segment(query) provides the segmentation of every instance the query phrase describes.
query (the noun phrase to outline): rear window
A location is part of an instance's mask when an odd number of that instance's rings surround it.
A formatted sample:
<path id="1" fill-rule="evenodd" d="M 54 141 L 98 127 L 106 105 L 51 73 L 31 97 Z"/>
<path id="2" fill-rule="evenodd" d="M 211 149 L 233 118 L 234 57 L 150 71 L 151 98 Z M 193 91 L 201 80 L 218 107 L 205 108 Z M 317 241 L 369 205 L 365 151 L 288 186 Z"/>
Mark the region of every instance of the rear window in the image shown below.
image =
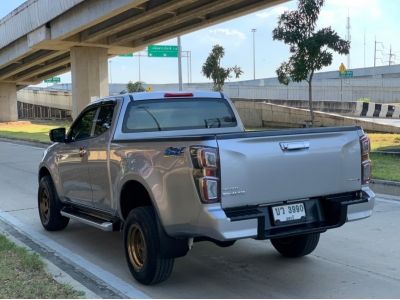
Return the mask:
<path id="1" fill-rule="evenodd" d="M 130 102 L 127 108 L 123 124 L 123 133 L 137 132 L 160 131 L 196 129 L 212 128 L 233 127 L 237 126 L 237 122 L 232 110 L 226 101 L 222 99 L 192 98 L 194 99 L 169 99 L 134 101 Z"/>

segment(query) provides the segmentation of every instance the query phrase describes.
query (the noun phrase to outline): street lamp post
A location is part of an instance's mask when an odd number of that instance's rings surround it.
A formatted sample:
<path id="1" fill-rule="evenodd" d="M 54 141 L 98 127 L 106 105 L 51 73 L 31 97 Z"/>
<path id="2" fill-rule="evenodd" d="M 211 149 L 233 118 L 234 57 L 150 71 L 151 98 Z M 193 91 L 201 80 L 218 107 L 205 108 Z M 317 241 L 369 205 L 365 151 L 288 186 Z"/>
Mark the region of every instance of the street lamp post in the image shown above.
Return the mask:
<path id="1" fill-rule="evenodd" d="M 179 91 L 181 91 L 183 90 L 182 75 L 182 64 L 181 59 L 182 55 L 181 42 L 181 37 L 179 36 L 177 37 L 178 51 L 178 73 L 179 87 Z"/>
<path id="2" fill-rule="evenodd" d="M 139 52 L 138 57 L 138 72 L 139 82 L 141 82 L 141 52 Z"/>
<path id="3" fill-rule="evenodd" d="M 109 60 L 109 71 L 110 83 L 112 83 L 112 62 L 113 61 Z"/>
<path id="4" fill-rule="evenodd" d="M 253 29 L 251 29 L 252 34 L 253 32 L 253 79 L 254 81 L 256 77 L 255 74 L 255 34 L 256 30 L 254 27 Z"/>

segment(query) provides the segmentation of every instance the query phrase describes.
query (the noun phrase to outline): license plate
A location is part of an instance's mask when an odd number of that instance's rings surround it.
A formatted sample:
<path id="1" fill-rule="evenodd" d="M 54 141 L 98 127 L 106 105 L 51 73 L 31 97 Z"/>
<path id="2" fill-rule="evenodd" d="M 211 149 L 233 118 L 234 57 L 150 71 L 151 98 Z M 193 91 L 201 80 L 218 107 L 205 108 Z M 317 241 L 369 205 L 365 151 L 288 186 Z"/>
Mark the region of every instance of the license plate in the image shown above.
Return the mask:
<path id="1" fill-rule="evenodd" d="M 274 220 L 275 222 L 279 221 L 280 222 L 287 222 L 297 220 L 299 220 L 306 216 L 305 208 L 303 203 L 297 203 L 293 204 L 279 206 L 276 206 L 272 207 L 273 214 Z"/>

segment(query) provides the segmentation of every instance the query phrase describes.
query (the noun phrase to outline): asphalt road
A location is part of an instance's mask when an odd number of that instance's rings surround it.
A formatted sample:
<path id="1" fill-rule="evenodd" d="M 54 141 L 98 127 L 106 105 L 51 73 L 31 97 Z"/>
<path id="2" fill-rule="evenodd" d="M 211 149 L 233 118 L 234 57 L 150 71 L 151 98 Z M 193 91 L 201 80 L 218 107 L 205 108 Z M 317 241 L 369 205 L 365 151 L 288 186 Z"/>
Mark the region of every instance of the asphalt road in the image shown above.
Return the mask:
<path id="1" fill-rule="evenodd" d="M 122 237 L 120 232 L 107 233 L 73 221 L 64 231 L 51 233 L 43 230 L 38 217 L 36 200 L 37 180 L 37 167 L 44 149 L 4 142 L 0 142 L 0 217 L 12 220 L 24 228 L 34 238 L 41 237 L 40 242 L 53 249 L 56 255 L 67 256 L 79 263 L 80 267 L 89 269 L 111 285 L 123 287 L 127 295 L 131 288 L 133 292 L 139 290 L 151 297 L 166 298 L 400 298 L 400 201 L 378 198 L 374 215 L 370 218 L 362 221 L 346 224 L 342 227 L 322 234 L 319 246 L 313 254 L 301 259 L 285 259 L 278 255 L 268 241 L 243 240 L 228 248 L 220 248 L 210 243 L 206 242 L 196 244 L 186 257 L 177 259 L 174 271 L 169 280 L 157 286 L 148 287 L 137 284 L 131 277 L 125 262 L 122 244 Z"/>

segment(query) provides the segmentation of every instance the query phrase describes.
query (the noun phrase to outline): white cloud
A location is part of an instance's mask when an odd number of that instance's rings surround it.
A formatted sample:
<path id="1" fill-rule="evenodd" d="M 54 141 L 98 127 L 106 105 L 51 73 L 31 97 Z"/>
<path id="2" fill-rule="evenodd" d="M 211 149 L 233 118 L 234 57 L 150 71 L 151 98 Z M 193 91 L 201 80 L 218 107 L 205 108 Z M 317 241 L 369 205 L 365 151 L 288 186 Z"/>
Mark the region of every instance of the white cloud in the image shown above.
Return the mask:
<path id="1" fill-rule="evenodd" d="M 216 29 L 213 29 L 209 30 L 209 32 L 213 37 L 217 38 L 222 36 L 232 38 L 236 38 L 240 40 L 244 40 L 246 39 L 246 35 L 242 32 L 238 30 L 234 29 L 220 28 Z"/>
<path id="2" fill-rule="evenodd" d="M 290 9 L 287 8 L 289 7 L 281 6 L 275 6 L 275 7 L 267 9 L 261 12 L 257 13 L 256 12 L 256 17 L 263 19 L 267 19 L 271 17 L 276 17 L 280 15 L 284 12 Z"/>

